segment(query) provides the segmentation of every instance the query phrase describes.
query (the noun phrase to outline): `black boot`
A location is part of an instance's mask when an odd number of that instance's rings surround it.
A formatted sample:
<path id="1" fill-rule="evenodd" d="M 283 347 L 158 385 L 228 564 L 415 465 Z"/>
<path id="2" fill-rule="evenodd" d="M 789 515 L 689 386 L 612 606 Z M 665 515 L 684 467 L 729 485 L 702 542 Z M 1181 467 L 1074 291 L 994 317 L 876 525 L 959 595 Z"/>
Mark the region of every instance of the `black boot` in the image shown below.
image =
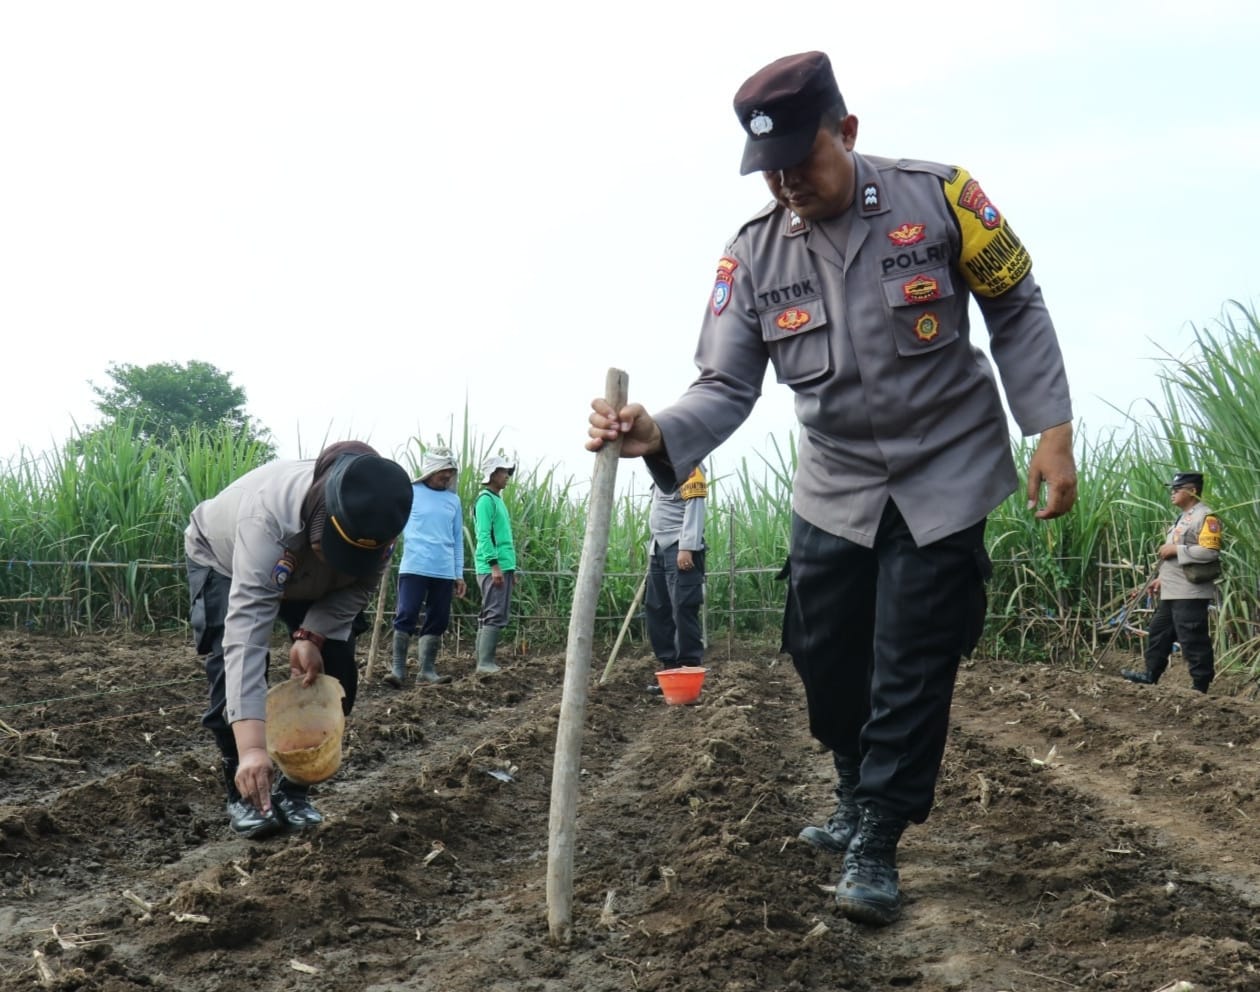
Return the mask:
<path id="1" fill-rule="evenodd" d="M 837 802 L 835 810 L 823 826 L 808 825 L 799 832 L 799 839 L 821 850 L 831 853 L 843 854 L 847 850 L 858 825 L 860 810 L 854 798 L 859 779 L 859 762 L 855 759 L 841 756 L 833 752 L 833 759 L 837 774 L 837 783 L 834 790 Z"/>
<path id="2" fill-rule="evenodd" d="M 242 797 L 235 784 L 235 777 L 238 767 L 236 760 L 225 757 L 221 761 L 227 796 L 227 811 L 232 831 L 238 835 L 250 839 L 262 839 L 280 832 L 283 826 L 276 816 L 274 805 L 272 810 L 264 814 L 251 803 Z"/>
<path id="3" fill-rule="evenodd" d="M 863 805 L 857 830 L 850 844 L 843 863 L 843 873 L 836 889 L 836 902 L 841 911 L 851 920 L 877 926 L 887 925 L 899 918 L 902 902 L 898 886 L 899 876 L 896 866 L 896 848 L 907 822 L 871 805 Z"/>
<path id="4" fill-rule="evenodd" d="M 309 787 L 293 782 L 280 773 L 276 780 L 272 794 L 272 805 L 275 812 L 291 830 L 298 831 L 316 826 L 323 821 L 323 817 L 309 800 Z"/>
<path id="5" fill-rule="evenodd" d="M 1139 684 L 1152 685 L 1157 683 L 1157 677 L 1152 676 L 1148 671 L 1126 670 L 1122 670 L 1121 674 L 1124 679 Z"/>

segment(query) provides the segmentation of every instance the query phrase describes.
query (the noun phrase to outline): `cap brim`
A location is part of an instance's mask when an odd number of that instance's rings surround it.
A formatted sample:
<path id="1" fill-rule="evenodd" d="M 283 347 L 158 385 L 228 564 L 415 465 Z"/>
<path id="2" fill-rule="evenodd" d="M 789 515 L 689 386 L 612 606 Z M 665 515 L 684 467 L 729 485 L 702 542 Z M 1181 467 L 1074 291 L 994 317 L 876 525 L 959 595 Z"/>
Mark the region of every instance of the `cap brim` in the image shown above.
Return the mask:
<path id="1" fill-rule="evenodd" d="M 747 138 L 740 168 L 741 175 L 759 171 L 772 171 L 790 168 L 799 164 L 808 157 L 817 134 L 816 124 L 813 128 L 766 138 Z"/>

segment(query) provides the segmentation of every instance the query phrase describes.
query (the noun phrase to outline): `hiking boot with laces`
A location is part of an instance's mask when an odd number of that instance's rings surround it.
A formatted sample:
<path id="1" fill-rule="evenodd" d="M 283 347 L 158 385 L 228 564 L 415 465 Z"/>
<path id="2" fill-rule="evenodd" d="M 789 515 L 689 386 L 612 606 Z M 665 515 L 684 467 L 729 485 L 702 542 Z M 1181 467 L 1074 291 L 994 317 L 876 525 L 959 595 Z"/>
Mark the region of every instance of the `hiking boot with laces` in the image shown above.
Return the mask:
<path id="1" fill-rule="evenodd" d="M 902 905 L 896 861 L 896 847 L 907 822 L 870 805 L 863 805 L 857 830 L 849 846 L 843 862 L 843 873 L 836 889 L 835 900 L 842 913 L 851 920 L 875 926 L 884 926 L 899 919 Z"/>
<path id="2" fill-rule="evenodd" d="M 798 838 L 814 847 L 829 853 L 842 854 L 847 850 L 858 825 L 860 810 L 854 798 L 859 779 L 859 766 L 857 760 L 832 754 L 837 774 L 837 783 L 834 790 L 837 802 L 836 809 L 822 826 L 808 825 L 800 831 Z"/>

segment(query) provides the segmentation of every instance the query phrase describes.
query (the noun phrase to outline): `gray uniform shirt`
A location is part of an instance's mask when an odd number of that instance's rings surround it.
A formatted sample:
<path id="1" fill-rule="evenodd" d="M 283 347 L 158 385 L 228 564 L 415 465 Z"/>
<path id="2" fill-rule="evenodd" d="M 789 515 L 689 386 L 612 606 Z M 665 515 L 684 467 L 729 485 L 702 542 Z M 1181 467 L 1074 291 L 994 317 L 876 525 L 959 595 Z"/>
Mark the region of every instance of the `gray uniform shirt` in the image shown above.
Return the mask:
<path id="1" fill-rule="evenodd" d="M 649 517 L 649 526 L 651 533 L 649 553 L 676 545 L 680 550 L 697 551 L 705 549 L 704 536 L 706 512 L 706 500 L 704 496 L 694 496 L 685 499 L 680 490 L 667 491 L 654 484 L 652 488 L 652 499 Z"/>
<path id="2" fill-rule="evenodd" d="M 1182 565 L 1191 562 L 1208 562 L 1220 560 L 1221 525 L 1219 520 L 1205 503 L 1200 501 L 1180 515 L 1168 531 L 1164 543 L 1177 545 L 1177 558 L 1161 559 L 1158 571 L 1161 599 L 1175 600 L 1202 599 L 1213 600 L 1217 594 L 1214 582 L 1193 583 L 1186 576 Z M 1205 543 L 1217 547 L 1204 547 L 1201 540 Z"/>
<path id="3" fill-rule="evenodd" d="M 314 479 L 314 460 L 271 462 L 247 473 L 211 499 L 197 505 L 185 533 L 185 554 L 190 561 L 210 568 L 231 579 L 223 643 L 226 691 L 226 718 L 230 724 L 242 719 L 265 719 L 266 668 L 272 630 L 283 599 L 313 601 L 302 623 L 306 628 L 333 640 L 347 640 L 354 617 L 365 607 L 377 585 L 380 574 L 359 580 L 338 572 L 321 560 L 310 547 L 300 510 Z"/>
<path id="4" fill-rule="evenodd" d="M 768 361 L 779 381 L 795 391 L 800 432 L 792 508 L 815 527 L 870 547 L 887 500 L 894 499 L 918 544 L 928 544 L 980 521 L 1018 485 L 1007 424 L 990 363 L 970 342 L 968 302 L 976 295 L 1012 414 L 1026 436 L 1072 420 L 1070 397 L 1058 341 L 1024 247 L 974 180 L 963 170 L 933 163 L 854 156 L 857 200 L 840 219 L 813 224 L 772 203 L 748 221 L 727 245 L 695 355 L 700 375 L 676 403 L 655 415 L 666 445 L 666 457 L 646 460 L 657 484 L 669 489 L 743 423 L 757 399 Z"/>

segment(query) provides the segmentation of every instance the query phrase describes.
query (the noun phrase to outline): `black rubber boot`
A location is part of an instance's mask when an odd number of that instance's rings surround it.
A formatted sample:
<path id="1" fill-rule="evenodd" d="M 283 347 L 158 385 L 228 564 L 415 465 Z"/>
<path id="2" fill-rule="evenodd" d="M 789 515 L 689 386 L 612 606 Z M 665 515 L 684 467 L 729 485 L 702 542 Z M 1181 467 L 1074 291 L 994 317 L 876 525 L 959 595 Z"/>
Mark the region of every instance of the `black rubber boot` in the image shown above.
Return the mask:
<path id="1" fill-rule="evenodd" d="M 392 653 L 392 665 L 390 673 L 382 679 L 385 684 L 397 689 L 402 689 L 406 676 L 406 661 L 410 637 L 407 632 L 395 629 L 393 638 Z"/>
<path id="2" fill-rule="evenodd" d="M 273 788 L 272 799 L 273 810 L 289 829 L 297 831 L 316 826 L 323 821 L 323 817 L 309 801 L 309 787 L 292 782 L 280 773 Z"/>
<path id="3" fill-rule="evenodd" d="M 899 890 L 899 874 L 896 867 L 896 848 L 906 824 L 905 820 L 893 816 L 873 805 L 864 805 L 856 832 L 849 846 L 843 862 L 843 873 L 836 889 L 836 903 L 845 916 L 854 921 L 879 926 L 890 924 L 900 916 L 902 902 Z"/>
<path id="4" fill-rule="evenodd" d="M 227 796 L 226 810 L 229 817 L 230 829 L 239 836 L 249 839 L 262 839 L 277 834 L 283 829 L 283 824 L 277 819 L 275 808 L 265 814 L 260 812 L 253 804 L 242 798 L 235 784 L 238 761 L 224 757 L 221 762 Z"/>
<path id="5" fill-rule="evenodd" d="M 1153 677 L 1148 671 L 1126 670 L 1122 670 L 1121 674 L 1123 678 L 1131 682 L 1148 685 L 1156 684 L 1157 678 Z"/>
<path id="6" fill-rule="evenodd" d="M 858 825 L 860 810 L 854 797 L 859 780 L 859 762 L 855 759 L 841 756 L 833 752 L 833 759 L 837 774 L 837 783 L 834 790 L 837 802 L 836 809 L 822 826 L 809 825 L 803 828 L 798 835 L 799 839 L 821 850 L 831 853 L 844 854 L 847 850 Z"/>

